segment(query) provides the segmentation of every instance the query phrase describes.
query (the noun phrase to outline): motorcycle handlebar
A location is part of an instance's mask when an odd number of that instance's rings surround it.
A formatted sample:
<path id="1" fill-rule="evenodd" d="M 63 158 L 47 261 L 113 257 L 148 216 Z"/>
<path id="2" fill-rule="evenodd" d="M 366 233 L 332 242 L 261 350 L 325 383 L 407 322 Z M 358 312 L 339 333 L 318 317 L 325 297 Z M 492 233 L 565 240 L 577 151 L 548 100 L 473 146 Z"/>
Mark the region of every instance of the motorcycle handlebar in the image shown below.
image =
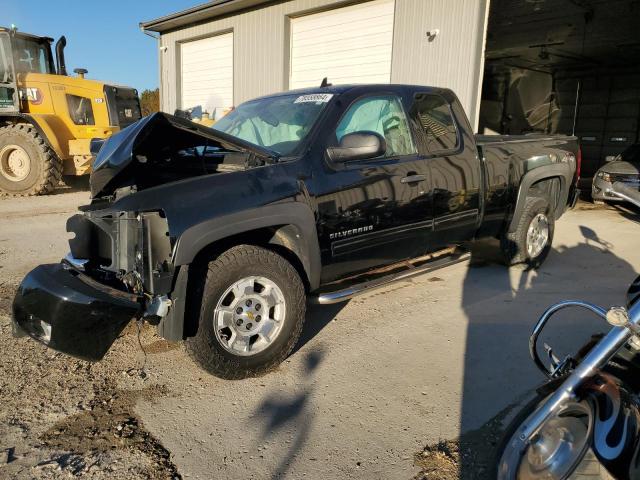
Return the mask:
<path id="1" fill-rule="evenodd" d="M 633 189 L 626 185 L 620 182 L 615 182 L 609 192 L 610 193 L 639 207 L 640 207 L 640 193 L 637 189 Z"/>

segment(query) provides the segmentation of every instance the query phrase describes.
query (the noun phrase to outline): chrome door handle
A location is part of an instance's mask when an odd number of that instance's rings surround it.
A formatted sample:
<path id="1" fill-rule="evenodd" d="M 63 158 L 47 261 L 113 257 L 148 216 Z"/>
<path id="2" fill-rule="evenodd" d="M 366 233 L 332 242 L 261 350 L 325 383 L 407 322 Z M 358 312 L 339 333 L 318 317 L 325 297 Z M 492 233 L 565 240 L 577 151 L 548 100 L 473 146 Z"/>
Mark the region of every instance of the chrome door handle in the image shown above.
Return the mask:
<path id="1" fill-rule="evenodd" d="M 402 184 L 408 184 L 417 183 L 421 181 L 426 180 L 426 176 L 417 174 L 415 175 L 410 175 L 402 178 L 401 181 Z"/>

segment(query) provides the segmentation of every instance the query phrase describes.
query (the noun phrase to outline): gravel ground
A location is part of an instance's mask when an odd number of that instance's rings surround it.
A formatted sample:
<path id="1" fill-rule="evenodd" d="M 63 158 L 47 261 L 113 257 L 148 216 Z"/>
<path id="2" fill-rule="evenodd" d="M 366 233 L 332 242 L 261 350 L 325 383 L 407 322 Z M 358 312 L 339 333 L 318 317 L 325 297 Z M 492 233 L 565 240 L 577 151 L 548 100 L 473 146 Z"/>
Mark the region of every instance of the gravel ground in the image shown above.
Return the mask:
<path id="1" fill-rule="evenodd" d="M 73 192 L 38 198 L 0 200 L 0 478 L 280 478 L 384 478 L 427 479 L 484 478 L 494 445 L 505 422 L 517 410 L 515 406 L 541 379 L 527 359 L 527 334 L 536 316 L 552 301 L 577 296 L 604 304 L 616 304 L 640 265 L 636 238 L 640 232 L 635 213 L 611 208 L 595 209 L 585 204 L 559 221 L 554 251 L 541 271 L 535 274 L 494 264 L 481 251 L 470 266 L 460 265 L 376 291 L 343 305 L 310 309 L 301 345 L 279 369 L 261 378 L 230 382 L 210 377 L 191 363 L 180 344 L 170 344 L 159 338 L 151 327 L 128 326 L 102 362 L 92 364 L 58 354 L 29 339 L 11 337 L 10 305 L 16 286 L 27 271 L 40 263 L 55 262 L 67 251 L 66 218 L 87 199 L 87 192 Z M 569 316 L 559 347 L 567 346 L 569 337 L 590 335 L 596 323 Z"/>
<path id="2" fill-rule="evenodd" d="M 0 478 L 39 479 L 74 477 L 121 479 L 143 478 L 152 479 L 172 479 L 181 477 L 168 452 L 156 438 L 148 432 L 134 410 L 136 402 L 143 398 L 151 402 L 162 396 L 173 395 L 168 387 L 143 370 L 144 358 L 139 345 L 137 325 L 132 324 L 123 332 L 104 362 L 92 363 L 74 359 L 53 351 L 27 338 L 16 339 L 11 335 L 10 306 L 16 288 L 23 275 L 37 264 L 58 261 L 67 249 L 64 222 L 87 197 L 87 192 L 63 192 L 54 196 L 22 199 L 0 199 L 0 373 Z M 151 327 L 143 327 L 139 338 L 150 354 L 168 347 L 167 343 L 155 335 Z"/>

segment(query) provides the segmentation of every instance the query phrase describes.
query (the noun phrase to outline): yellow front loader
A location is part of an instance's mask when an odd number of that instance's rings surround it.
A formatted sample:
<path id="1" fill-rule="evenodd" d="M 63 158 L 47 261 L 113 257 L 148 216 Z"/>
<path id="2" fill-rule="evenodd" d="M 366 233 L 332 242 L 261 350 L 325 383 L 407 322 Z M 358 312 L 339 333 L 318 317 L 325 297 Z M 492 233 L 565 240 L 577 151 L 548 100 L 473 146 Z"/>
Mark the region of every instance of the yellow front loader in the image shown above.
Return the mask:
<path id="1" fill-rule="evenodd" d="M 93 157 L 90 147 L 91 140 L 105 138 L 140 119 L 141 115 L 138 93 L 135 89 L 83 78 L 87 71 L 83 69 L 75 69 L 76 76 L 67 76 L 64 58 L 65 37 L 61 37 L 56 44 L 56 60 L 55 65 L 51 47 L 53 39 L 19 32 L 14 28 L 0 28 L 0 195 L 36 195 L 49 193 L 63 181 L 69 184 L 80 176 L 90 173 Z"/>

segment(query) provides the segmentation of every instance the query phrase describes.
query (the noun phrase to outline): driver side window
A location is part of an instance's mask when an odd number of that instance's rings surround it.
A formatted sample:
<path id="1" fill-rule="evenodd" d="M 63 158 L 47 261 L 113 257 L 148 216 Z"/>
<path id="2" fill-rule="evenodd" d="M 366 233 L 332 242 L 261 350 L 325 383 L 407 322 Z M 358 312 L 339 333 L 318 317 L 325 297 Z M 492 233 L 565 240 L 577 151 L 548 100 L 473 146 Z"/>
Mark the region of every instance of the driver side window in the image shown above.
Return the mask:
<path id="1" fill-rule="evenodd" d="M 394 96 L 376 96 L 361 99 L 355 102 L 343 116 L 336 130 L 336 137 L 339 142 L 345 134 L 361 131 L 372 131 L 378 133 L 385 139 L 387 147 L 385 157 L 408 155 L 416 153 L 406 117 L 400 100 Z"/>

